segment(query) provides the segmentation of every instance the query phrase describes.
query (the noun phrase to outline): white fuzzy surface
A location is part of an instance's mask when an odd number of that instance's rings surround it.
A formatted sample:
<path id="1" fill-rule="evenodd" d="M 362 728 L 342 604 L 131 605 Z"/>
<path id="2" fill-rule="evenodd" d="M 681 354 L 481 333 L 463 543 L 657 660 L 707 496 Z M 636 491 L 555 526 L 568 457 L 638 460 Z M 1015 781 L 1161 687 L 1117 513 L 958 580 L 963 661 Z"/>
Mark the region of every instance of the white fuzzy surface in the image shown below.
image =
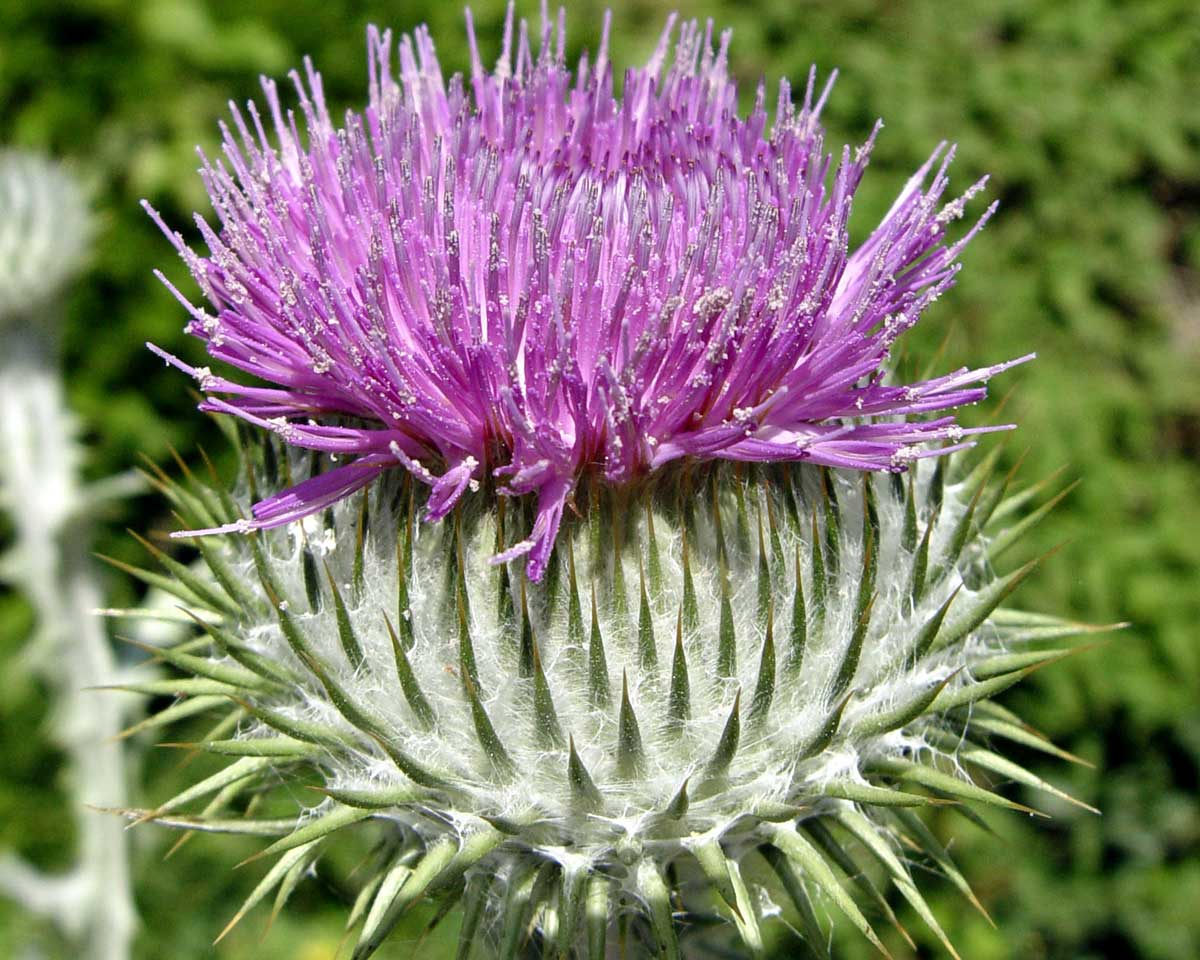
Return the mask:
<path id="1" fill-rule="evenodd" d="M 518 676 L 520 625 L 498 617 L 499 571 L 487 562 L 496 547 L 495 517 L 469 504 L 462 514 L 472 639 L 483 705 L 516 770 L 511 780 L 499 780 L 478 739 L 459 671 L 458 625 L 453 598 L 453 523 L 415 524 L 414 569 L 409 572 L 410 607 L 398 611 L 396 537 L 404 522 L 395 505 L 403 501 L 398 483 L 372 487 L 362 593 L 356 598 L 352 576 L 358 499 L 334 507 L 332 528 L 319 518 L 266 536 L 273 571 L 284 590 L 288 614 L 334 676 L 393 743 L 453 784 L 453 798 L 438 812 L 450 821 L 497 816 L 528 824 L 527 843 L 555 860 L 563 848 L 602 862 L 628 839 L 676 850 L 685 836 L 710 831 L 732 841 L 731 827 L 764 803 L 813 804 L 831 779 L 863 781 L 863 763 L 923 747 L 919 732 L 865 736 L 857 730 L 881 711 L 912 700 L 995 646 L 984 629 L 963 644 L 910 664 L 906 661 L 919 630 L 966 577 L 987 579 L 981 539 L 972 539 L 959 564 L 945 564 L 949 539 L 965 507 L 959 488 L 948 486 L 931 545 L 927 591 L 917 610 L 908 609 L 913 557 L 902 545 L 904 503 L 893 495 L 888 477 L 872 477 L 879 518 L 877 597 L 842 725 L 830 746 L 804 762 L 795 759 L 830 717 L 833 685 L 853 631 L 863 562 L 863 476 L 833 474 L 840 514 L 840 563 L 827 591 L 822 628 L 813 605 L 811 512 L 816 504 L 820 539 L 825 537 L 818 473 L 803 467 L 792 471 L 803 523 L 794 527 L 776 484 L 745 485 L 745 525 L 739 530 L 735 473 L 724 466 L 718 486 L 737 641 L 737 676 L 718 677 L 717 642 L 721 591 L 710 478 L 691 495 L 695 519 L 688 544 L 701 626 L 683 632 L 691 694 L 691 717 L 678 732 L 668 726 L 667 703 L 683 572 L 679 512 L 661 486 L 652 501 L 664 589 L 652 602 L 658 671 L 642 668 L 637 645 L 640 569 L 647 565 L 646 495 L 609 510 L 602 520 L 603 550 L 593 567 L 586 519 L 565 528 L 556 553 L 561 586 L 551 610 L 544 586 L 525 584 L 533 630 L 559 721 L 604 797 L 603 809 L 585 816 L 571 811 L 566 750 L 538 745 L 532 680 Z M 360 746 L 323 761 L 331 787 L 406 787 L 407 780 L 369 737 L 353 730 L 289 648 L 275 619 L 266 617 L 239 625 L 241 635 L 271 660 L 288 662 L 309 681 L 264 702 L 281 713 L 338 727 Z M 759 523 L 772 558 L 771 517 L 785 563 L 772 560 L 776 681 L 773 705 L 762 723 L 749 720 L 765 631 L 757 613 Z M 342 652 L 327 585 L 317 613 L 308 608 L 301 560 L 306 542 L 319 570 L 326 562 L 346 601 L 366 662 L 355 672 Z M 407 656 L 438 719 L 433 732 L 421 731 L 398 685 L 385 618 L 407 617 L 415 637 Z M 623 674 L 627 676 L 647 758 L 645 775 L 626 781 L 616 773 L 617 722 Z M 741 744 L 723 786 L 706 796 L 696 794 L 740 689 Z M 611 704 L 598 710 L 587 696 L 587 654 L 593 579 L 608 668 Z M 793 683 L 787 669 L 797 546 L 808 609 L 809 632 L 802 669 Z M 574 551 L 584 622 L 583 648 L 568 643 L 567 537 Z M 612 535 L 621 526 L 621 562 L 630 618 L 618 619 L 612 582 Z M 660 815 L 688 779 L 693 799 L 685 821 L 665 828 Z M 917 468 L 918 535 L 929 521 L 932 464 Z M 231 554 L 247 584 L 257 579 L 246 551 Z M 397 809 L 396 819 L 421 825 L 420 813 Z M 509 569 L 520 609 L 519 563 Z M 950 684 L 968 682 L 970 671 L 962 670 Z M 955 605 L 969 602 L 966 587 Z M 266 733 L 249 726 L 246 737 Z"/>

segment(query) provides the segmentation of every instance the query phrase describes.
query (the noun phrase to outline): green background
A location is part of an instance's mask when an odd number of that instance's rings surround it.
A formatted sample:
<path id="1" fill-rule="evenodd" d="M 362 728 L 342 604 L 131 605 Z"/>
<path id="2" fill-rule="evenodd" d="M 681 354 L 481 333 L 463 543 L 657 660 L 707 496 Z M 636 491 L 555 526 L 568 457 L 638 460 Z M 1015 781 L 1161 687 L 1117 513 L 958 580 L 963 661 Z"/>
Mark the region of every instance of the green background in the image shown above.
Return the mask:
<path id="1" fill-rule="evenodd" d="M 1193 0 L 1120 3 L 1091 0 L 787 3 L 682 3 L 682 12 L 735 28 L 731 62 L 747 96 L 758 76 L 802 78 L 811 63 L 843 71 L 825 115 L 832 144 L 861 141 L 878 115 L 887 122 L 852 220 L 860 236 L 882 214 L 909 174 L 942 138 L 960 143 L 954 181 L 962 188 L 986 171 L 1001 212 L 970 248 L 959 284 L 906 339 L 913 353 L 928 354 L 949 334 L 945 365 L 986 363 L 1036 350 L 1040 359 L 995 383 L 993 399 L 973 417 L 993 417 L 1000 396 L 1013 390 L 1004 414 L 1022 425 L 1004 448 L 1009 462 L 1028 449 L 1022 476 L 1032 480 L 1058 469 L 1082 481 L 1025 547 L 1029 555 L 1065 539 L 1070 543 L 1020 592 L 1025 607 L 1097 622 L 1130 621 L 1103 646 L 1035 675 L 1006 701 L 1066 747 L 1098 765 L 1093 771 L 1022 756 L 1036 771 L 1104 810 L 1101 817 L 1064 810 L 1051 823 L 994 817 L 995 837 L 952 820 L 956 852 L 1000 928 L 995 931 L 935 879 L 927 885 L 936 911 L 966 958 L 1200 958 L 1200 380 L 1200 9 Z M 71 403 L 84 422 L 93 478 L 129 469 L 142 454 L 165 466 L 171 443 L 193 461 L 200 441 L 221 448 L 213 427 L 194 412 L 188 384 L 141 347 L 147 338 L 196 361 L 199 346 L 182 335 L 183 312 L 149 274 L 158 265 L 191 290 L 168 245 L 136 205 L 147 197 L 177 226 L 206 208 L 194 147 L 213 151 L 226 100 L 255 96 L 258 73 L 280 76 L 312 54 L 334 106 L 357 107 L 365 100 L 364 28 L 370 20 L 402 30 L 427 21 L 448 72 L 466 65 L 461 15 L 455 4 L 280 0 L 77 0 L 0 5 L 0 141 L 65 157 L 92 188 L 100 226 L 91 266 L 70 295 L 63 354 Z M 139 957 L 332 957 L 342 932 L 338 890 L 309 883 L 263 941 L 264 909 L 215 950 L 208 944 L 258 878 L 262 867 L 231 868 L 255 847 L 203 837 L 162 863 L 167 838 L 145 828 L 135 834 Z M 19 668 L 17 655 L 33 616 L 21 597 L 0 593 L 0 845 L 49 868 L 68 862 L 73 841 L 57 756 L 46 745 L 46 692 Z M 144 496 L 95 517 L 99 549 L 140 563 L 144 558 L 123 528 L 160 529 L 171 523 L 159 501 Z M 650 2 L 615 3 L 613 56 L 620 67 L 647 56 L 667 8 Z M 50 957 L 71 955 L 42 922 L 0 903 L 0 955 L 30 945 Z M 167 751 L 148 750 L 134 789 L 143 799 L 165 796 L 181 776 Z M 383 953 L 391 957 L 443 957 L 453 918 L 424 940 L 415 921 Z M 568 16 L 571 53 L 596 45 L 602 5 L 578 2 Z M 492 2 L 474 5 L 486 59 L 497 54 L 501 8 Z M 135 598 L 134 585 L 113 573 L 105 585 L 118 602 Z M 867 946 L 845 936 L 838 943 L 845 957 L 869 956 Z"/>

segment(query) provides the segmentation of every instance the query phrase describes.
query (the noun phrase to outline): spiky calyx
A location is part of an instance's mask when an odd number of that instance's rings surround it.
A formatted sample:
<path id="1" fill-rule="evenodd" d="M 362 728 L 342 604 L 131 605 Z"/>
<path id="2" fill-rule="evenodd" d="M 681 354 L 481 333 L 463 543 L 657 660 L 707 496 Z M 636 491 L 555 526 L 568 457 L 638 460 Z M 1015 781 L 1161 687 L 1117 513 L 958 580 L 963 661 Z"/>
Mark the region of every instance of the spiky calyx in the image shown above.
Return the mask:
<path id="1" fill-rule="evenodd" d="M 139 816 L 177 827 L 279 836 L 265 852 L 279 857 L 245 909 L 279 886 L 282 900 L 340 832 L 367 819 L 382 823 L 390 838 L 362 885 L 350 922 L 363 921 L 354 957 L 367 958 L 417 899 L 463 904 L 462 956 L 487 932 L 498 955 L 511 956 L 531 937 L 543 956 L 601 956 L 617 937 L 675 957 L 690 914 L 726 912 L 749 950 L 758 951 L 771 897 L 744 878 L 765 859 L 798 912 L 804 937 L 819 954 L 826 943 L 809 897 L 818 891 L 879 946 L 865 909 L 892 913 L 852 857 L 863 850 L 944 941 L 895 844 L 901 836 L 974 900 L 948 855 L 913 812 L 945 801 L 1026 809 L 970 778 L 974 769 L 1064 796 L 999 753 L 989 742 L 1007 739 L 1055 751 L 989 698 L 1064 652 L 1044 644 L 1080 631 L 1078 625 L 1008 610 L 1001 605 L 1033 565 L 998 576 L 990 561 L 1013 537 L 987 531 L 1030 496 L 989 481 L 994 456 L 956 479 L 947 460 L 918 465 L 907 477 L 846 474 L 805 466 L 679 468 L 634 488 L 591 487 L 564 529 L 545 581 L 531 584 L 516 564 L 493 566 L 486 561 L 527 527 L 529 503 L 501 504 L 486 490 L 465 497 L 449 524 L 421 523 L 423 493 L 415 482 L 379 478 L 364 494 L 292 529 L 196 541 L 209 570 L 203 575 L 160 554 L 170 576 L 150 575 L 194 607 L 205 634 L 162 655 L 185 675 L 141 689 L 180 697 L 148 725 L 210 711 L 225 717 L 202 748 L 230 759 L 225 769 Z M 194 482 L 162 485 L 186 525 L 214 526 L 235 521 L 249 500 Z M 327 799 L 293 818 L 263 820 L 237 814 L 248 798 L 316 777 Z M 261 468 L 301 470 L 267 439 L 248 454 Z M 854 879 L 867 906 L 843 889 L 837 870 Z"/>

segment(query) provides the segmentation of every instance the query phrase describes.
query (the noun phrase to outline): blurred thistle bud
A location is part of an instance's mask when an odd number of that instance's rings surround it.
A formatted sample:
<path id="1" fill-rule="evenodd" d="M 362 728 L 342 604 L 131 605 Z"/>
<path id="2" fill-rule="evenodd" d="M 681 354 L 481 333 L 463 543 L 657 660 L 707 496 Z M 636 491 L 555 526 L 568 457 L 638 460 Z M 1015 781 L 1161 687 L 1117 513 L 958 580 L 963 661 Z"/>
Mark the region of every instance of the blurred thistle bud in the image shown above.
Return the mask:
<path id="1" fill-rule="evenodd" d="M 486 74 L 471 34 L 472 77 L 444 82 L 427 32 L 402 40 L 394 80 L 390 34 L 371 31 L 371 105 L 334 129 L 314 70 L 295 80 L 309 136 L 303 144 L 267 81 L 275 141 L 252 105 L 227 134 L 226 163 L 204 166 L 221 232 L 201 223 L 207 257 L 168 231 L 214 311 L 186 305 L 211 354 L 271 384 L 247 385 L 162 354 L 198 380 L 208 410 L 234 415 L 246 480 L 234 491 L 200 479 L 158 480 L 205 561 L 198 571 L 147 542 L 174 579 L 143 573 L 193 608 L 204 636 L 160 654 L 185 675 L 143 688 L 180 697 L 147 727 L 208 713 L 220 719 L 201 745 L 229 765 L 137 818 L 179 827 L 278 837 L 263 853 L 278 858 L 238 916 L 273 892 L 279 905 L 334 842 L 373 825 L 381 840 L 357 878 L 355 959 L 370 956 L 417 901 L 462 908 L 461 956 L 681 955 L 680 937 L 711 936 L 715 916 L 754 953 L 779 906 L 819 956 L 826 948 L 823 901 L 879 946 L 874 917 L 900 925 L 864 866 L 871 862 L 946 942 L 908 867 L 915 856 L 980 904 L 920 814 L 937 803 L 981 804 L 1028 811 L 974 778 L 995 775 L 1070 800 L 998 751 L 1003 740 L 1057 752 L 991 698 L 1065 650 L 1046 646 L 1079 626 L 1004 606 L 1033 563 L 999 574 L 992 564 L 1044 510 L 1018 515 L 1037 494 L 993 477 L 996 452 L 969 468 L 961 456 L 969 433 L 946 412 L 984 397 L 983 383 L 1011 362 L 894 387 L 887 382 L 890 346 L 952 282 L 965 239 L 945 242 L 966 198 L 943 204 L 948 156 L 935 152 L 860 249 L 850 251 L 845 221 L 871 145 L 835 164 L 824 148 L 812 78 L 798 110 L 784 82 L 769 138 L 764 89 L 745 120 L 726 72 L 727 39 L 686 23 L 670 59 L 670 22 L 648 66 L 626 73 L 623 100 L 613 96 L 606 32 L 595 61 L 566 69 L 561 25 L 544 24 L 539 53 L 510 11 L 500 63 Z M 315 783 L 324 800 L 283 816 L 259 812 Z"/>
<path id="2" fill-rule="evenodd" d="M 0 324 L 34 316 L 39 309 L 52 302 L 83 264 L 91 238 L 92 226 L 85 193 L 76 179 L 61 164 L 37 154 L 15 150 L 2 150 L 0 154 Z"/>

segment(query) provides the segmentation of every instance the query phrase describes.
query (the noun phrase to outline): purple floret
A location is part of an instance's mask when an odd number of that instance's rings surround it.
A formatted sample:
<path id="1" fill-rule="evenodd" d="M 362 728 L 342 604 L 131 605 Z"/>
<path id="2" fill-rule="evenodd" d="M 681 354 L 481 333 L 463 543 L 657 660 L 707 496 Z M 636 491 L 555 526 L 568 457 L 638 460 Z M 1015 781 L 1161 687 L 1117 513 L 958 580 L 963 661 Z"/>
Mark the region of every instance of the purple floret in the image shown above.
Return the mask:
<path id="1" fill-rule="evenodd" d="M 614 97 L 607 20 L 594 63 L 585 55 L 572 73 L 564 63 L 564 20 L 544 21 L 536 54 L 524 20 L 516 28 L 510 7 L 500 58 L 491 74 L 482 67 L 468 13 L 472 75 L 444 82 L 427 29 L 402 38 L 394 77 L 391 32 L 369 29 L 370 100 L 336 128 L 311 63 L 294 80 L 307 136 L 264 78 L 274 138 L 253 103 L 224 129 L 224 161 L 204 162 L 202 174 L 221 226 L 218 232 L 196 217 L 209 255 L 195 254 L 151 212 L 185 259 L 213 313 L 183 301 L 210 355 L 273 386 L 243 385 L 154 350 L 199 381 L 206 410 L 228 413 L 275 432 L 291 444 L 350 460 L 253 506 L 254 517 L 224 529 L 272 528 L 318 511 L 399 465 L 432 486 L 428 518 L 438 520 L 489 470 L 505 495 L 537 495 L 535 527 L 497 561 L 529 554 L 529 577 L 544 573 L 565 505 L 585 470 L 619 485 L 679 458 L 809 462 L 842 468 L 899 471 L 914 459 L 960 449 L 966 435 L 1004 427 L 963 429 L 950 415 L 909 421 L 979 401 L 987 379 L 1024 359 L 898 386 L 884 382 L 892 344 L 955 279 L 957 257 L 993 208 L 960 241 L 946 244 L 946 228 L 984 181 L 943 207 L 951 149 L 939 145 L 865 243 L 851 252 L 846 229 L 852 200 L 878 132 L 835 165 L 818 120 L 832 80 L 817 97 L 811 71 L 799 110 L 784 80 L 770 129 L 763 85 L 748 118 L 738 118 L 735 86 L 727 74 L 728 31 L 713 48 L 712 27 L 684 24 L 669 59 L 672 16 L 648 65 L 625 73 L 622 98 Z"/>

